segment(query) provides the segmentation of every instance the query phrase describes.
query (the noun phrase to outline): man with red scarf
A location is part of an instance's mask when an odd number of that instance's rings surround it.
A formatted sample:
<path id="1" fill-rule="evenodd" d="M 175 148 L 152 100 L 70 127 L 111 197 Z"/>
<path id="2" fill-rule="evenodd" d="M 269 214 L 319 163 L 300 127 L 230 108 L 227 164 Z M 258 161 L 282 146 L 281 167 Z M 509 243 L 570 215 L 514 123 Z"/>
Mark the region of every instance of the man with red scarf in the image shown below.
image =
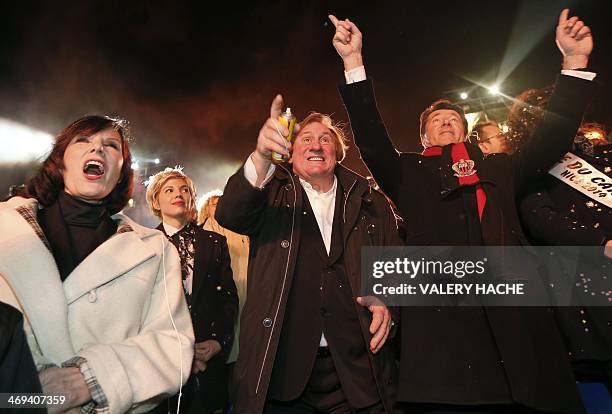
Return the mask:
<path id="1" fill-rule="evenodd" d="M 363 159 L 383 191 L 395 202 L 406 221 L 406 242 L 410 245 L 473 246 L 520 246 L 528 244 L 521 229 L 514 199 L 538 170 L 547 168 L 564 154 L 572 141 L 589 98 L 594 73 L 584 71 L 593 46 L 590 29 L 576 17 L 568 18 L 568 9 L 561 12 L 556 32 L 557 44 L 564 57 L 562 73 L 557 81 L 554 95 L 528 149 L 511 157 L 499 155 L 484 158 L 478 146 L 466 142 L 467 124 L 462 108 L 447 101 L 436 101 L 421 114 L 420 132 L 424 153 L 400 153 L 392 144 L 378 110 L 371 80 L 366 79 L 361 53 L 362 34 L 353 22 L 329 16 L 336 29 L 332 43 L 343 60 L 347 83 L 339 88 L 350 119 L 355 140 Z M 520 413 L 545 412 L 582 413 L 583 409 L 563 346 L 551 315 L 546 308 L 442 307 L 403 307 L 401 314 L 401 348 L 398 399 L 408 412 L 427 413 Z"/>

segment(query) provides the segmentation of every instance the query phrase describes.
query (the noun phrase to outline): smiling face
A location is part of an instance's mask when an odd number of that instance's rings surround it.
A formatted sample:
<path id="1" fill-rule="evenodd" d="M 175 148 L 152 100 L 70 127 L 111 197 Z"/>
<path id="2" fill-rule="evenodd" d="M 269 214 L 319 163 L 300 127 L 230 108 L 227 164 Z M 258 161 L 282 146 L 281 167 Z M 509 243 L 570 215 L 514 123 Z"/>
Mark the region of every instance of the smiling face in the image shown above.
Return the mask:
<path id="1" fill-rule="evenodd" d="M 86 201 L 95 202 L 102 200 L 112 192 L 118 182 L 123 164 L 122 139 L 119 133 L 113 128 L 108 128 L 88 136 L 84 135 L 77 135 L 70 141 L 64 153 L 62 174 L 64 183 L 64 189 L 68 194 Z"/>
<path id="2" fill-rule="evenodd" d="M 194 200 L 188 184 L 184 178 L 169 178 L 162 186 L 155 200 L 153 200 L 153 207 L 161 212 L 163 222 L 179 222 L 184 224 L 189 220 L 194 207 Z"/>
<path id="3" fill-rule="evenodd" d="M 293 166 L 293 171 L 300 177 L 314 186 L 320 187 L 320 191 L 327 191 L 333 184 L 334 169 L 336 165 L 336 139 L 331 130 L 320 122 L 311 122 L 302 128 L 296 138 L 293 148 L 291 162 Z"/>
<path id="4" fill-rule="evenodd" d="M 456 111 L 449 109 L 442 109 L 432 112 L 428 117 L 426 123 L 425 131 L 430 144 L 433 146 L 443 146 L 448 144 L 461 142 L 465 140 L 465 133 L 462 119 Z"/>

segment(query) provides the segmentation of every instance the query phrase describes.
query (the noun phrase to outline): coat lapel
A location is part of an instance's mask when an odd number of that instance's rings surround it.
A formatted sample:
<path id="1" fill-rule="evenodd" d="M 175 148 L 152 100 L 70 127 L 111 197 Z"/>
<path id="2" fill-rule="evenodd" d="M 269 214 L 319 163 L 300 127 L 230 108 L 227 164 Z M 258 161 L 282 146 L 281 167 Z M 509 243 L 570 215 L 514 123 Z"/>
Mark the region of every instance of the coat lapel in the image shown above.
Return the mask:
<path id="1" fill-rule="evenodd" d="M 339 180 L 336 192 L 336 197 L 334 209 L 334 218 L 333 218 L 331 242 L 329 258 L 329 263 L 332 264 L 336 262 L 343 254 L 343 234 L 342 211 L 344 198 L 343 197 L 344 193 L 343 188 Z"/>
<path id="2" fill-rule="evenodd" d="M 321 232 L 307 194 L 303 187 L 300 186 L 302 197 L 302 210 L 301 214 L 302 221 L 307 227 L 309 222 L 310 224 L 308 229 L 301 228 L 301 233 L 303 236 L 306 231 L 313 233 L 312 238 L 316 241 L 312 247 L 319 255 L 324 262 L 328 261 L 329 256 L 326 250 L 323 238 L 323 234 Z"/>
<path id="3" fill-rule="evenodd" d="M 347 186 L 345 186 L 343 182 L 343 187 L 345 188 L 342 203 L 342 209 L 341 213 L 342 223 L 343 243 L 346 244 L 348 237 L 358 218 L 362 199 L 361 194 L 363 190 L 356 179 Z"/>
<path id="4" fill-rule="evenodd" d="M 70 304 L 86 293 L 101 286 L 126 273 L 133 268 L 155 255 L 155 251 L 142 240 L 139 234 L 134 231 L 127 231 L 113 236 L 101 245 L 88 256 L 73 270 L 64 283 L 64 288 L 67 302 Z"/>

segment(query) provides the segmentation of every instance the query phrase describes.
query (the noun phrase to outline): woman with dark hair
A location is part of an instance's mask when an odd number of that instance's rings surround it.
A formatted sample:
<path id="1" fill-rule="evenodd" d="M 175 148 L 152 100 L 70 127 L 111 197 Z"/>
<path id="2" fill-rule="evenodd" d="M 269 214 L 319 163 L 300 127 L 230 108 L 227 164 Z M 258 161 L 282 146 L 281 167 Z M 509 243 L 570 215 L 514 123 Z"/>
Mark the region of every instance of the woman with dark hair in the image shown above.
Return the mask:
<path id="1" fill-rule="evenodd" d="M 60 133 L 50 154 L 28 184 L 0 207 L 0 300 L 18 308 L 24 314 L 24 327 L 45 394 L 67 395 L 61 411 L 77 408 L 114 413 L 149 410 L 161 399 L 176 392 L 188 376 L 192 361 L 194 337 L 191 322 L 180 285 L 180 262 L 176 250 L 160 232 L 140 226 L 119 212 L 131 197 L 133 184 L 128 126 L 124 120 L 94 115 L 78 119 Z"/>

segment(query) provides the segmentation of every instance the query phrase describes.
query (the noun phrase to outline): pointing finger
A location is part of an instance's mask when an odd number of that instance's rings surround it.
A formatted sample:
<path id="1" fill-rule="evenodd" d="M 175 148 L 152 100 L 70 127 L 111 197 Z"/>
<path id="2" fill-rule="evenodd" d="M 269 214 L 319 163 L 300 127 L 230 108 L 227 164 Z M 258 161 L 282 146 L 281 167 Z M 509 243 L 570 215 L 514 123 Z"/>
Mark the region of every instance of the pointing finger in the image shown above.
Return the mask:
<path id="1" fill-rule="evenodd" d="M 337 27 L 338 21 L 338 20 L 335 16 L 330 14 L 329 16 L 328 14 L 328 17 L 334 26 L 335 27 Z"/>
<path id="2" fill-rule="evenodd" d="M 566 8 L 565 10 L 564 8 L 560 14 L 558 23 L 559 25 L 563 25 L 567 20 L 569 13 L 569 9 Z"/>
<path id="3" fill-rule="evenodd" d="M 274 99 L 272 102 L 270 110 L 270 117 L 273 119 L 278 119 L 282 112 L 283 104 L 283 99 L 282 95 L 278 94 Z"/>

